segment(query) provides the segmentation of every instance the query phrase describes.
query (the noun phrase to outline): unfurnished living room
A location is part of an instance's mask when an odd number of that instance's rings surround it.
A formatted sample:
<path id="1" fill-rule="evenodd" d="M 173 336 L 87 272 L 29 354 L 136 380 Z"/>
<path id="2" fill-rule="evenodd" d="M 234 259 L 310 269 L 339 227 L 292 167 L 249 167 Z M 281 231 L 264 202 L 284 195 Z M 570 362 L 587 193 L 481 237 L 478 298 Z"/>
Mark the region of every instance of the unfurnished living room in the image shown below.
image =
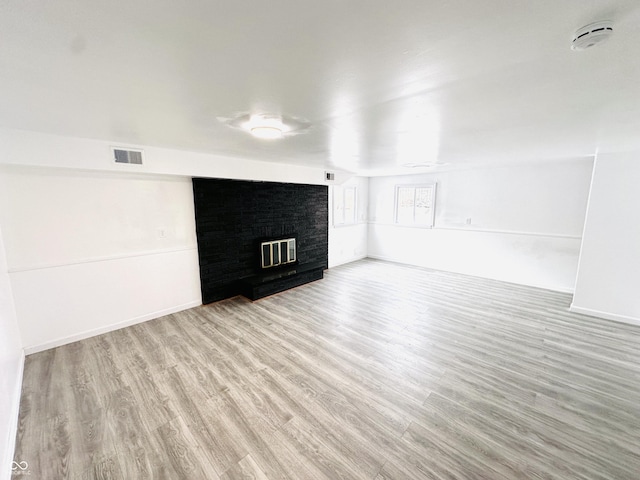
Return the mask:
<path id="1" fill-rule="evenodd" d="M 398 0 L 124 2 L 3 0 L 0 11 L 0 479 L 359 480 L 443 479 L 636 480 L 640 479 L 640 9 L 639 0 Z"/>

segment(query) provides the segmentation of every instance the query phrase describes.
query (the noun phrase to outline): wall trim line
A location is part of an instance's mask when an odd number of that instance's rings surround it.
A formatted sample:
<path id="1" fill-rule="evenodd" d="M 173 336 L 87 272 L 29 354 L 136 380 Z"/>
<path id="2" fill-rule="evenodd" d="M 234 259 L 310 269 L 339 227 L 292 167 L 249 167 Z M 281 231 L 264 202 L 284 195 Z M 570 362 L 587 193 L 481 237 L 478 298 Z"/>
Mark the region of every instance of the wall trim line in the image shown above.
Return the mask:
<path id="1" fill-rule="evenodd" d="M 390 227 L 429 230 L 447 230 L 486 233 L 497 234 L 516 235 L 542 237 L 564 238 L 571 239 L 581 240 L 583 236 L 577 235 L 560 234 L 552 233 L 536 232 L 516 231 L 496 229 L 485 229 L 469 227 L 456 227 L 450 226 L 442 227 L 438 226 L 430 227 L 422 227 L 410 225 L 403 225 L 387 222 L 370 222 L 367 224 L 372 225 L 385 226 Z"/>
<path id="2" fill-rule="evenodd" d="M 198 306 L 202 305 L 201 299 L 199 299 L 179 305 L 160 310 L 108 325 L 89 330 L 65 337 L 61 337 L 55 340 L 36 345 L 25 347 L 24 351 L 26 355 L 32 354 L 74 342 L 106 333 L 164 316 Z"/>
<path id="3" fill-rule="evenodd" d="M 576 306 L 573 302 L 570 306 L 569 311 L 571 312 L 604 319 L 633 325 L 640 326 L 640 318 L 605 312 L 587 308 Z"/>
<path id="4" fill-rule="evenodd" d="M 106 256 L 87 258 L 69 262 L 60 262 L 37 265 L 13 267 L 8 269 L 8 274 L 55 268 L 61 268 L 70 266 L 119 260 L 130 258 L 143 257 L 147 256 L 167 254 L 188 251 L 197 251 L 197 245 L 192 246 L 148 251 L 128 254 L 121 254 Z"/>

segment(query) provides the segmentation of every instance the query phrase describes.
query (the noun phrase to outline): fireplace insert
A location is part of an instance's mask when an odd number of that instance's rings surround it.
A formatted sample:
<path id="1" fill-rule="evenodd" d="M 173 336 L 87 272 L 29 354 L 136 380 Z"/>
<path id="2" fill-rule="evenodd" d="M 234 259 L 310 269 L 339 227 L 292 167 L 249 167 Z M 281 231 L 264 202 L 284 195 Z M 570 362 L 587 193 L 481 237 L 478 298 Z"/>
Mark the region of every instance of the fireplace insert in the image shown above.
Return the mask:
<path id="1" fill-rule="evenodd" d="M 296 253 L 296 238 L 287 238 L 285 239 L 281 239 L 269 241 L 261 242 L 260 246 L 261 258 L 261 266 L 263 269 L 292 263 L 295 263 L 297 258 Z"/>

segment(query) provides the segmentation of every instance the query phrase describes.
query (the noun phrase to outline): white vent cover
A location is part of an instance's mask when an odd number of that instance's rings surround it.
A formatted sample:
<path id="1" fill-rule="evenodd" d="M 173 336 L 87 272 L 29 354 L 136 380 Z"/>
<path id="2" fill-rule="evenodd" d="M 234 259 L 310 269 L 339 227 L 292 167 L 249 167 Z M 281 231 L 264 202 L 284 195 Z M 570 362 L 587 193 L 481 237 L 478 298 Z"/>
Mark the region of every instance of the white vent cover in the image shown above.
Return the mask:
<path id="1" fill-rule="evenodd" d="M 602 21 L 585 26 L 577 30 L 574 34 L 571 47 L 573 50 L 580 51 L 585 50 L 607 40 L 613 33 L 613 27 L 611 22 L 607 21 Z"/>
<path id="2" fill-rule="evenodd" d="M 135 150 L 113 147 L 112 150 L 115 163 L 124 164 L 129 164 L 142 165 L 143 161 L 142 150 Z"/>

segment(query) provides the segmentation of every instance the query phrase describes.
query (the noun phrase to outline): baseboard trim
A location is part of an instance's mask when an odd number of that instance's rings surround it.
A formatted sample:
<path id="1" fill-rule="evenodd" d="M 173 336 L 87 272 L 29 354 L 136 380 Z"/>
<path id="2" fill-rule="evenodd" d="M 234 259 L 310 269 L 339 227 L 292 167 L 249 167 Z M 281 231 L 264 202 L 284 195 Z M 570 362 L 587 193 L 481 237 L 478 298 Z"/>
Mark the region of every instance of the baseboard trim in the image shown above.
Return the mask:
<path id="1" fill-rule="evenodd" d="M 25 355 L 29 355 L 60 346 L 123 328 L 157 318 L 184 310 L 202 305 L 202 301 L 199 299 L 190 302 L 165 309 L 153 312 L 137 317 L 94 329 L 89 330 L 66 337 L 62 337 L 52 341 L 37 345 L 25 347 Z"/>
<path id="2" fill-rule="evenodd" d="M 367 258 L 367 255 L 362 255 L 344 260 L 334 264 L 330 264 L 328 267 L 329 269 L 342 265 L 358 261 Z"/>
<path id="3" fill-rule="evenodd" d="M 569 309 L 571 312 L 604 319 L 633 325 L 640 326 L 640 318 L 633 317 L 615 314 L 576 306 L 572 303 Z"/>
<path id="4" fill-rule="evenodd" d="M 19 418 L 19 412 L 23 380 L 25 357 L 25 351 L 22 349 L 17 380 L 17 387 L 14 392 L 13 404 L 10 418 L 12 418 L 11 427 L 7 433 L 8 437 L 6 445 L 7 449 L 0 473 L 0 479 L 10 480 L 12 475 L 11 470 L 12 461 L 14 460 L 15 449 Z"/>
<path id="5" fill-rule="evenodd" d="M 516 285 L 520 285 L 528 287 L 537 288 L 561 293 L 574 294 L 574 289 L 570 288 L 552 287 L 545 285 L 518 282 L 475 274 L 451 270 L 447 270 L 440 268 L 436 268 L 425 265 L 416 264 L 395 260 L 395 259 L 380 255 L 373 255 L 369 254 L 367 258 L 406 265 L 440 271 L 445 271 L 450 273 L 454 273 L 467 276 L 488 279 Z"/>

